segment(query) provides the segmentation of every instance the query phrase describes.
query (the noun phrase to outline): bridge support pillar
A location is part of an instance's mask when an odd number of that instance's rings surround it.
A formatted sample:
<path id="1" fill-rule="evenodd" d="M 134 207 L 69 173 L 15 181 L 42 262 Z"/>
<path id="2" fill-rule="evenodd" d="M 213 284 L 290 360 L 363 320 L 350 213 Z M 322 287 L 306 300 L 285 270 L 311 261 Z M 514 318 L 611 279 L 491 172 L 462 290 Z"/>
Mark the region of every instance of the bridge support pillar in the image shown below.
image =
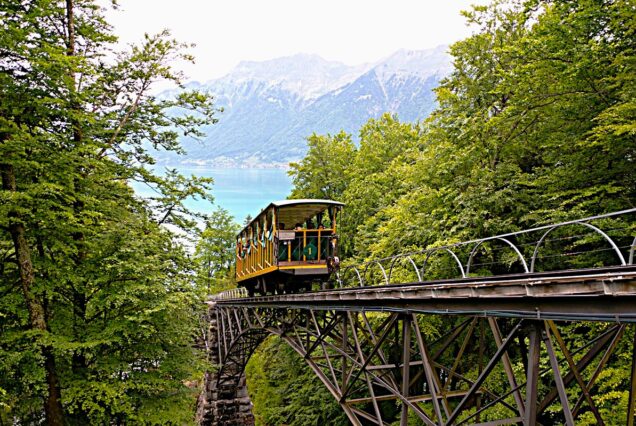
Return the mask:
<path id="1" fill-rule="evenodd" d="M 236 385 L 232 384 L 224 384 L 217 387 L 217 382 L 218 376 L 214 373 L 207 373 L 206 378 L 205 387 L 199 401 L 197 424 L 211 426 L 250 425 L 254 425 L 254 418 L 251 411 L 252 405 L 248 394 L 244 376 L 243 375 Z"/>
<path id="2" fill-rule="evenodd" d="M 249 426 L 254 425 L 254 417 L 252 413 L 252 404 L 247 391 L 245 376 L 242 372 L 234 372 L 225 370 L 221 373 L 219 368 L 215 368 L 214 371 L 205 372 L 204 387 L 197 404 L 196 422 L 200 425 L 211 426 L 229 426 L 240 425 Z M 220 362 L 219 357 L 219 345 L 223 344 L 219 340 L 219 326 L 213 305 L 208 311 L 207 320 L 208 328 L 206 332 L 206 348 L 209 362 L 214 366 L 218 367 Z"/>

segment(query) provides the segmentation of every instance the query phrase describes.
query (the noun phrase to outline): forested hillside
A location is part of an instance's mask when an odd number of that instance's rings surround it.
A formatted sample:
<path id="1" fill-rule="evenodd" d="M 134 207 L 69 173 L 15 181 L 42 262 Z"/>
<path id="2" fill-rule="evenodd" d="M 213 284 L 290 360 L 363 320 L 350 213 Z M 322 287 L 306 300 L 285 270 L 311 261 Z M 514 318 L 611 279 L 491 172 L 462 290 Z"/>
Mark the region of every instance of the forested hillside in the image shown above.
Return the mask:
<path id="1" fill-rule="evenodd" d="M 214 109 L 207 95 L 189 91 L 170 101 L 159 101 L 150 94 L 155 82 L 165 79 L 178 84 L 182 76 L 171 68 L 171 61 L 190 60 L 186 46 L 174 41 L 167 32 L 146 37 L 142 44 L 121 52 L 114 51 L 116 39 L 96 2 L 88 0 L 2 2 L 0 9 L 0 319 L 0 424 L 186 424 L 192 422 L 197 390 L 186 385 L 201 378 L 203 357 L 193 348 L 201 299 L 193 278 L 194 270 L 182 241 L 195 236 L 195 218 L 184 209 L 183 200 L 192 195 L 209 198 L 209 180 L 186 178 L 172 171 L 159 178 L 147 169 L 153 162 L 145 148 L 177 151 L 181 135 L 197 135 L 197 126 L 214 123 Z M 156 190 L 154 199 L 139 201 L 128 184 L 130 180 L 146 183 Z M 185 112 L 176 119 L 165 112 L 178 107 Z"/>
<path id="2" fill-rule="evenodd" d="M 455 69 L 436 90 L 439 106 L 427 121 L 409 124 L 389 115 L 367 122 L 360 130 L 360 145 L 356 148 L 349 134 L 311 135 L 307 157 L 292 166 L 291 173 L 295 186 L 291 198 L 333 198 L 348 204 L 341 232 L 345 263 L 436 245 L 513 231 L 536 225 L 636 207 L 636 10 L 633 1 L 525 1 L 497 1 L 466 13 L 467 20 L 480 29 L 471 37 L 451 46 Z M 295 368 L 303 378 L 307 371 L 302 361 L 271 343 L 257 353 L 247 377 L 260 424 L 312 424 L 337 424 L 340 420 L 335 401 L 310 417 L 294 418 L 290 403 L 299 409 L 301 402 L 290 397 L 298 385 L 295 378 L 281 373 Z M 626 414 L 614 411 L 627 397 L 628 366 L 601 379 L 598 405 L 611 418 L 624 419 Z M 593 417 L 582 417 L 579 424 L 596 424 Z M 265 360 L 271 366 L 264 371 L 257 365 Z M 323 417 L 334 412 L 330 420 Z"/>

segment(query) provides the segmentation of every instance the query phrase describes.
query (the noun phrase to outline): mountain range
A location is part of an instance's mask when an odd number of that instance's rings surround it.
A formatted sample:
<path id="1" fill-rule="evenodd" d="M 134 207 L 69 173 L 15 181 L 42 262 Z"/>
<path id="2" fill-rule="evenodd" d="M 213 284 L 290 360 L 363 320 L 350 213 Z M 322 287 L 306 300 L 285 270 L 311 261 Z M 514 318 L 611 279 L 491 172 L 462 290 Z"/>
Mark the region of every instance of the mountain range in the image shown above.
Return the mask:
<path id="1" fill-rule="evenodd" d="M 371 118 L 376 118 L 386 112 L 394 113 L 403 121 L 414 121 L 424 119 L 435 108 L 435 97 L 432 90 L 451 69 L 451 58 L 447 52 L 447 46 L 423 50 L 401 50 L 377 62 L 354 66 L 324 59 L 316 55 L 300 54 L 260 62 L 244 61 L 223 77 L 202 83 L 190 82 L 186 87 L 207 91 L 214 95 L 217 107 L 223 107 L 218 123 L 203 129 L 207 137 L 202 141 L 182 140 L 188 155 L 179 159 L 167 156 L 159 158 L 162 163 L 189 165 L 204 165 L 208 167 L 260 167 L 283 166 L 289 162 L 303 157 L 306 151 L 306 137 L 312 134 L 338 133 L 341 129 L 352 134 L 356 140 L 360 127 Z M 164 92 L 161 96 L 171 96 L 175 92 Z"/>

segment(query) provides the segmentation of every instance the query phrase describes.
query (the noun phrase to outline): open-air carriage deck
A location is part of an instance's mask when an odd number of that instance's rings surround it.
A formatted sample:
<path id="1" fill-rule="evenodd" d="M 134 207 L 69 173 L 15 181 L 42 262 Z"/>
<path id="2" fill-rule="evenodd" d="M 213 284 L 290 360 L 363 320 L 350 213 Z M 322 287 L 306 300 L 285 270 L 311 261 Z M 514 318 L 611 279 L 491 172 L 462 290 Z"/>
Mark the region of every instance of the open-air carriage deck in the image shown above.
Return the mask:
<path id="1" fill-rule="evenodd" d="M 278 291 L 292 292 L 298 290 L 289 283 L 288 277 L 303 277 L 306 286 L 313 279 L 320 277 L 325 278 L 337 265 L 337 226 L 338 216 L 343 204 L 335 201 L 315 199 L 304 199 L 300 200 L 287 200 L 274 202 L 260 212 L 237 236 L 236 257 L 236 278 L 239 285 L 246 287 L 250 293 L 258 292 L 262 294 Z"/>

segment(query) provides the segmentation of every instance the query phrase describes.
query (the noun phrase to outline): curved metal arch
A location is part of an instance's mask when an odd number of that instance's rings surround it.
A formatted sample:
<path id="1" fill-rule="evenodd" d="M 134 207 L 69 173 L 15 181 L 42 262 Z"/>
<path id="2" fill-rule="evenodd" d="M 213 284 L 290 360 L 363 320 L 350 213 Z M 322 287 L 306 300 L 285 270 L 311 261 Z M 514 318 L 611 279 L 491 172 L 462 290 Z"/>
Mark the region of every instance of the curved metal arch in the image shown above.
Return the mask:
<path id="1" fill-rule="evenodd" d="M 381 260 L 376 260 L 368 262 L 363 272 L 363 276 L 366 277 L 366 274 L 369 269 L 370 266 L 374 264 L 378 264 L 384 277 L 385 284 L 388 285 L 389 283 L 388 277 L 385 269 L 382 265 L 380 261 Z"/>
<path id="2" fill-rule="evenodd" d="M 543 242 L 549 233 L 556 229 L 564 226 L 573 225 L 577 225 L 577 224 L 585 226 L 601 235 L 612 247 L 616 253 L 620 261 L 622 266 L 626 266 L 627 264 L 623 256 L 618 247 L 614 242 L 607 234 L 597 227 L 588 223 L 584 222 L 574 221 L 574 222 L 558 224 L 551 227 L 545 232 L 537 243 L 535 247 L 531 261 L 530 272 L 534 272 L 534 268 L 538 251 Z"/>
<path id="3" fill-rule="evenodd" d="M 526 261 L 524 257 L 518 248 L 512 242 L 505 238 L 499 237 L 493 237 L 482 240 L 477 244 L 475 246 L 471 252 L 469 256 L 468 261 L 466 267 L 466 274 L 470 274 L 470 266 L 472 265 L 472 261 L 477 250 L 482 244 L 488 241 L 499 240 L 504 242 L 510 246 L 516 253 L 519 259 L 522 262 L 525 272 L 528 273 L 530 272 Z"/>
<path id="4" fill-rule="evenodd" d="M 341 280 L 339 269 L 336 273 L 336 281 L 338 282 L 339 288 L 344 288 L 344 285 L 342 279 Z"/>
<path id="5" fill-rule="evenodd" d="M 232 365 L 238 366 L 237 372 L 239 373 L 236 377 L 237 381 L 244 372 L 247 362 L 251 357 L 256 349 L 271 333 L 270 331 L 265 328 L 257 327 L 249 327 L 238 334 L 230 343 L 227 351 L 223 357 L 219 356 L 219 366 L 217 383 L 220 382 L 224 372 Z M 245 361 L 240 363 L 234 362 L 228 362 L 231 358 L 235 361 L 240 358 L 236 356 L 232 356 L 233 354 L 232 350 L 234 350 L 238 347 L 240 342 L 248 336 L 256 336 L 257 343 L 252 347 L 250 347 L 249 353 L 240 361 Z"/>
<path id="6" fill-rule="evenodd" d="M 341 283 L 341 288 L 345 288 L 346 284 L 345 280 L 347 276 L 347 272 L 352 271 L 357 275 L 359 286 L 362 287 L 364 286 L 364 281 L 357 267 L 358 266 L 348 266 L 344 268 L 343 267 L 343 272 L 342 277 L 344 277 L 340 279 Z M 340 273 L 338 273 L 338 276 L 340 276 Z"/>
<path id="7" fill-rule="evenodd" d="M 360 284 L 359 286 L 362 287 L 364 287 L 364 279 L 362 275 L 360 273 L 357 267 L 353 267 L 353 269 L 357 276 Z"/>
<path id="8" fill-rule="evenodd" d="M 447 247 L 437 247 L 439 248 L 434 248 L 426 250 L 427 254 L 421 269 L 421 276 L 423 277 L 425 272 L 425 268 L 431 255 L 436 252 L 443 250 L 451 254 L 451 255 L 456 262 L 459 268 L 462 275 L 462 278 L 466 278 L 466 274 L 463 265 L 457 255 L 451 250 Z"/>
<path id="9" fill-rule="evenodd" d="M 416 264 L 413 260 L 410 255 L 399 255 L 394 257 L 389 268 L 388 281 L 390 284 L 393 269 L 396 262 L 396 261 L 405 259 L 409 260 L 414 269 L 417 275 L 418 281 L 419 282 L 423 281 L 422 280 L 421 274 Z"/>
<path id="10" fill-rule="evenodd" d="M 340 288 L 344 288 L 347 287 L 348 272 L 352 270 L 352 267 L 344 267 L 340 269 L 339 269 L 337 273 L 337 278 L 339 282 L 340 286 Z"/>
<path id="11" fill-rule="evenodd" d="M 630 265 L 634 264 L 634 257 L 636 246 L 636 237 L 635 237 L 633 242 L 632 243 L 629 254 L 629 260 L 628 264 Z"/>

